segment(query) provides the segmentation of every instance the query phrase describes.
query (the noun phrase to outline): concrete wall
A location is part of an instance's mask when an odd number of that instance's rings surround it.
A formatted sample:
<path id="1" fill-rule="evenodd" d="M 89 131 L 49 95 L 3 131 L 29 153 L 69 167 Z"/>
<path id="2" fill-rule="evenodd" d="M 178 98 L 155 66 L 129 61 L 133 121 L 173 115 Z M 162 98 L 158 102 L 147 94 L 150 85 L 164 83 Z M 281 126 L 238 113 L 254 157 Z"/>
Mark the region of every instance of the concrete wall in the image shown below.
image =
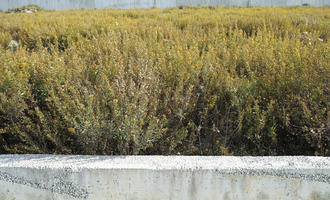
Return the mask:
<path id="1" fill-rule="evenodd" d="M 11 8 L 15 8 L 30 4 L 36 4 L 45 9 L 50 10 L 77 9 L 91 9 L 118 8 L 122 9 L 141 8 L 152 8 L 150 7 L 164 8 L 175 7 L 183 5 L 188 6 L 198 6 L 196 5 L 205 6 L 238 6 L 243 7 L 266 6 L 272 6 L 276 7 L 283 6 L 300 6 L 306 3 L 312 6 L 318 7 L 325 6 L 330 6 L 330 0 L 0 0 L 0 9 L 5 11 Z"/>
<path id="2" fill-rule="evenodd" d="M 280 200 L 330 200 L 330 158 L 318 157 L 207 157 L 163 156 L 117 156 L 113 157 L 99 156 L 63 156 L 41 155 L 0 155 L 0 200 L 7 200 L 134 200 L 259 200 Z"/>

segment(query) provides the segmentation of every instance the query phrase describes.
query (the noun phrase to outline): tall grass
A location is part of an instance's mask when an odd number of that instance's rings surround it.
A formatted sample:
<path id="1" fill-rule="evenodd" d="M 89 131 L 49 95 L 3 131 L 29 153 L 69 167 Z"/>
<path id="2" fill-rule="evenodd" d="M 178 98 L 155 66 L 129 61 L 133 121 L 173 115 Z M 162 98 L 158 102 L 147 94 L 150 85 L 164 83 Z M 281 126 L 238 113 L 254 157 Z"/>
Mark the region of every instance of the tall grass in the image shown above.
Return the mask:
<path id="1" fill-rule="evenodd" d="M 330 86 L 329 46 L 330 8 L 220 8 L 185 8 L 187 9 L 116 10 L 39 12 L 34 14 L 0 14 L 0 153 L 108 154 L 162 154 L 211 155 L 318 155 L 329 156 Z M 17 40 L 20 45 L 17 49 L 7 48 L 11 40 Z"/>

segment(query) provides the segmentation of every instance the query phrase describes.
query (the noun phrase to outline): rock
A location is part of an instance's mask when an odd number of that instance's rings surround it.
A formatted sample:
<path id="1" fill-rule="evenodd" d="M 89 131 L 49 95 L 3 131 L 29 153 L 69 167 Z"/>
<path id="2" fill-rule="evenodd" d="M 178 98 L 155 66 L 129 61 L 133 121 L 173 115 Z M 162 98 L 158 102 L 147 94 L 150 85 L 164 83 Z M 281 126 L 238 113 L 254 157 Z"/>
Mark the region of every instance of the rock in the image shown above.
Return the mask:
<path id="1" fill-rule="evenodd" d="M 15 51 L 19 45 L 19 43 L 15 40 L 11 40 L 8 46 L 8 50 L 9 48 L 10 50 Z"/>
<path id="2" fill-rule="evenodd" d="M 43 9 L 38 6 L 39 5 L 30 4 L 29 5 L 18 8 L 13 8 L 8 10 L 7 13 L 30 13 L 30 14 L 41 10 Z"/>

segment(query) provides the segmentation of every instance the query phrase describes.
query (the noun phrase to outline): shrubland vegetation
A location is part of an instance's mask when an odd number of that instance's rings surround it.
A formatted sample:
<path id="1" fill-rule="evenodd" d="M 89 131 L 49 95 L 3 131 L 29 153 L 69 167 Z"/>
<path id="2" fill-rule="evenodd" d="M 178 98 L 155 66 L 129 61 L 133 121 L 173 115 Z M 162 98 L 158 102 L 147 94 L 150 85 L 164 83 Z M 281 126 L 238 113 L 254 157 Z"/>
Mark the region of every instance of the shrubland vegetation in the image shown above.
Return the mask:
<path id="1" fill-rule="evenodd" d="M 10 14 L 0 13 L 0 153 L 107 154 L 152 154 L 219 155 L 318 155 L 329 156 L 329 97 L 330 68 L 329 63 L 329 8 L 184 8 L 186 9 L 116 10 L 39 12 L 32 14 Z M 20 45 L 16 48 L 7 47 L 13 39 Z"/>

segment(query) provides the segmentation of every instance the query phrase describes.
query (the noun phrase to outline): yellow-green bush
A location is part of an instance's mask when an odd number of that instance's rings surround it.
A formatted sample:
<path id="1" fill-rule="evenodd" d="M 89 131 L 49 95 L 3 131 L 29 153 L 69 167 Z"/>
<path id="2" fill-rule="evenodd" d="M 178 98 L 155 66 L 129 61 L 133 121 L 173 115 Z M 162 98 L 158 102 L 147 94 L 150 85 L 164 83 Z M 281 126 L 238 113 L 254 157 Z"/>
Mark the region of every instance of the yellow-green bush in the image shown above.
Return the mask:
<path id="1" fill-rule="evenodd" d="M 320 155 L 329 156 L 329 82 L 330 78 L 329 53 L 330 8 L 198 8 L 187 9 L 116 10 L 39 12 L 32 14 L 0 14 L 0 153 L 108 154 L 154 154 L 245 155 Z M 12 39 L 20 43 L 17 49 L 7 48 Z"/>

